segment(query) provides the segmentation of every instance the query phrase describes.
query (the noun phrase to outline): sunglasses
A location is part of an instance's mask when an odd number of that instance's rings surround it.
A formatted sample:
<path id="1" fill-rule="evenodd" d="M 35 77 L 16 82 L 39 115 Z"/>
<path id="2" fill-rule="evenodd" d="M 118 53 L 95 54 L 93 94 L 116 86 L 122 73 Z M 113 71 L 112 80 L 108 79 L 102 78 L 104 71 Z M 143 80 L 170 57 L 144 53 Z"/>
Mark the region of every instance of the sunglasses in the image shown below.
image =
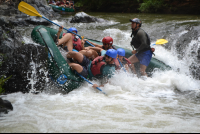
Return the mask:
<path id="1" fill-rule="evenodd" d="M 109 58 L 113 58 L 107 55 L 105 55 L 105 57 Z"/>
<path id="2" fill-rule="evenodd" d="M 104 47 L 106 45 L 108 45 L 110 44 L 103 43 Z"/>

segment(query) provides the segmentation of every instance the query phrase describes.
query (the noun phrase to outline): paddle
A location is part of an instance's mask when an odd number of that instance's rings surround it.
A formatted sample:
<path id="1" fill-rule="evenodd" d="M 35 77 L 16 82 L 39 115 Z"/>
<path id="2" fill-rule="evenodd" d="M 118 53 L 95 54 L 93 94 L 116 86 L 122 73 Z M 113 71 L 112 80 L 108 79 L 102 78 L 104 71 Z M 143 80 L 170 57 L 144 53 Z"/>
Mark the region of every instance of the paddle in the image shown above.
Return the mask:
<path id="1" fill-rule="evenodd" d="M 121 66 L 125 72 L 126 72 L 126 71 L 121 62 L 119 59 L 120 58 L 117 58 Z"/>
<path id="2" fill-rule="evenodd" d="M 93 85 L 93 83 L 92 83 L 85 78 L 83 76 L 76 72 L 78 75 L 90 84 Z M 106 95 L 108 95 L 106 93 L 102 91 L 99 87 L 96 87 L 97 89 Z"/>
<path id="3" fill-rule="evenodd" d="M 151 46 L 158 45 L 162 45 L 168 43 L 168 41 L 164 39 L 160 39 L 156 41 L 156 43 L 151 45 Z"/>
<path id="4" fill-rule="evenodd" d="M 41 17 L 54 24 L 60 27 L 61 27 L 61 26 L 55 23 L 50 20 L 39 14 L 35 8 L 23 1 L 21 1 L 18 6 L 18 10 L 30 16 L 36 16 Z M 81 39 L 83 38 L 79 35 L 73 32 L 68 30 L 69 29 L 63 28 L 64 29 L 71 33 L 75 34 L 76 35 Z M 86 41 L 88 44 L 94 47 L 96 47 L 90 43 L 87 41 Z"/>
<path id="5" fill-rule="evenodd" d="M 162 45 L 168 43 L 168 41 L 164 39 L 158 39 L 155 44 L 150 45 L 152 46 L 157 45 Z M 133 49 L 134 51 L 134 49 L 133 45 L 131 45 Z"/>

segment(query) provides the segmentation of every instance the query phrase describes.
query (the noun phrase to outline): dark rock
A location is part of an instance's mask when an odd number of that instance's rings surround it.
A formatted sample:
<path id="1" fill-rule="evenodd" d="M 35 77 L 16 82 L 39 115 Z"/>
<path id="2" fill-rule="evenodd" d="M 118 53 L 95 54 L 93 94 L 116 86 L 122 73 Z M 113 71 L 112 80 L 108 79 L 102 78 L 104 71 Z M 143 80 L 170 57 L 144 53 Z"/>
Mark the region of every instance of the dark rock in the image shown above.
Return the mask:
<path id="1" fill-rule="evenodd" d="M 4 26 L 6 23 L 3 17 L 1 17 L 0 20 L 0 26 Z"/>
<path id="2" fill-rule="evenodd" d="M 105 20 L 98 18 L 92 17 L 94 16 L 89 16 L 89 15 L 83 12 L 78 12 L 80 13 L 75 14 L 74 18 L 73 16 L 70 22 L 71 23 L 85 23 L 100 22 L 105 22 Z"/>
<path id="3" fill-rule="evenodd" d="M 200 80 L 200 65 L 198 65 L 195 63 L 193 63 L 190 67 L 190 71 L 194 78 Z"/>
<path id="4" fill-rule="evenodd" d="M 7 27 L 4 30 L 4 32 L 1 38 L 2 43 L 0 45 L 0 53 L 6 54 L 4 53 L 10 53 L 12 54 L 13 49 L 18 47 L 22 46 L 23 42 L 23 39 L 19 31 L 15 30 L 12 30 Z"/>
<path id="5" fill-rule="evenodd" d="M 0 113 L 8 114 L 7 113 L 9 112 L 7 111 L 13 110 L 13 106 L 12 105 L 9 101 L 5 100 L 4 100 L 0 98 Z"/>
<path id="6" fill-rule="evenodd" d="M 39 25 L 44 25 L 47 26 L 52 24 L 48 21 L 47 21 L 44 19 L 40 17 L 39 16 L 36 20 L 36 18 L 32 16 L 30 17 L 25 20 L 28 24 Z"/>
<path id="7" fill-rule="evenodd" d="M 12 105 L 9 101 L 5 100 L 2 100 L 0 97 L 0 106 L 6 108 L 10 110 L 13 110 L 13 106 Z"/>
<path id="8" fill-rule="evenodd" d="M 3 62 L 2 66 L 0 69 L 0 74 L 5 74 L 7 77 L 12 76 L 9 80 L 5 83 L 4 88 L 7 94 L 8 93 L 18 92 L 20 91 L 24 93 L 26 93 L 30 91 L 33 86 L 37 87 L 37 90 L 41 90 L 42 91 L 46 82 L 46 80 L 47 76 L 43 75 L 47 73 L 47 61 L 48 55 L 46 50 L 45 47 L 41 46 L 36 46 L 33 44 L 26 44 L 22 46 L 14 49 L 12 55 L 8 55 L 6 58 L 5 62 Z M 31 80 L 35 80 L 40 82 L 31 83 L 30 79 Z"/>
<path id="9" fill-rule="evenodd" d="M 197 52 L 198 53 L 197 58 L 198 56 L 198 60 L 200 60 L 200 47 Z"/>

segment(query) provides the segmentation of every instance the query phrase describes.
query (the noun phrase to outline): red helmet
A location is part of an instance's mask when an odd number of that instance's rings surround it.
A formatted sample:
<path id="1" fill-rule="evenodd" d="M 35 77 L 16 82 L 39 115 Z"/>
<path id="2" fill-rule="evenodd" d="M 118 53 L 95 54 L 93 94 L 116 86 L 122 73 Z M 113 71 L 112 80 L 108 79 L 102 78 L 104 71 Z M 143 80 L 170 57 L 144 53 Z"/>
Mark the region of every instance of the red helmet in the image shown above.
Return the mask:
<path id="1" fill-rule="evenodd" d="M 108 37 L 104 37 L 102 40 L 103 43 L 111 45 L 113 44 L 113 39 L 111 37 L 107 36 Z"/>

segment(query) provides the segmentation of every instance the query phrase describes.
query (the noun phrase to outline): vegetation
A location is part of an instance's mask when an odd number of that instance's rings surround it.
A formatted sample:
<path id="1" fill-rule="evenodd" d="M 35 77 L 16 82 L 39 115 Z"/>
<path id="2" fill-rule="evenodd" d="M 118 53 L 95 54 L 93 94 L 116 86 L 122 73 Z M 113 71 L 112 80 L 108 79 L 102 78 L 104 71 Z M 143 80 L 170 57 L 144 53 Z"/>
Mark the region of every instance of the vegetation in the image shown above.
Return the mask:
<path id="1" fill-rule="evenodd" d="M 163 3 L 166 1 L 162 0 L 143 0 L 143 2 L 140 7 L 139 10 L 143 12 L 157 12 L 167 6 L 168 5 Z"/>
<path id="2" fill-rule="evenodd" d="M 119 3 L 120 4 L 125 2 L 126 0 L 121 1 L 123 0 L 76 0 L 75 4 L 76 3 L 80 3 L 80 5 L 87 6 L 88 10 L 98 10 L 102 8 L 107 7 L 110 5 L 110 6 L 114 4 Z"/>
<path id="3" fill-rule="evenodd" d="M 75 3 L 75 8 L 76 6 L 78 10 L 79 9 L 86 11 L 96 12 L 132 12 L 136 13 L 140 12 L 153 13 L 184 13 L 195 14 L 199 14 L 200 10 L 198 6 L 200 4 L 200 0 L 185 0 L 180 2 L 179 0 L 73 0 Z"/>
<path id="4" fill-rule="evenodd" d="M 6 81 L 12 77 L 13 76 L 9 76 L 9 77 L 5 79 L 4 77 L 6 76 L 2 76 L 2 78 L 0 80 L 0 94 L 4 93 L 5 91 L 5 89 L 3 87 Z"/>
<path id="5" fill-rule="evenodd" d="M 0 95 L 5 92 L 5 89 L 3 87 L 6 81 L 12 77 L 13 76 L 10 76 L 7 78 L 6 79 L 4 74 L 0 79 Z M 3 62 L 2 61 L 2 60 L 0 62 L 0 66 L 1 66 Z M 3 55 L 1 53 L 0 56 L 1 58 L 2 59 Z"/>
<path id="6" fill-rule="evenodd" d="M 137 6 L 139 11 L 144 12 L 156 12 L 162 9 L 167 6 L 164 0 L 97 0 L 76 0 L 76 6 L 85 6 L 89 7 L 86 9 L 94 11 L 97 10 L 107 7 L 110 5 L 111 8 L 113 5 L 117 5 L 122 6 L 126 8 L 127 7 L 133 8 L 133 7 Z"/>
<path id="7" fill-rule="evenodd" d="M 95 11 L 118 11 L 116 12 L 127 11 L 129 7 L 130 9 L 134 9 L 138 10 L 135 8 L 135 4 L 137 7 L 139 4 L 138 0 L 97 0 L 99 1 L 95 0 L 75 0 L 75 4 L 78 3 L 82 3 L 79 5 L 83 5 L 86 9 L 86 10 Z"/>

